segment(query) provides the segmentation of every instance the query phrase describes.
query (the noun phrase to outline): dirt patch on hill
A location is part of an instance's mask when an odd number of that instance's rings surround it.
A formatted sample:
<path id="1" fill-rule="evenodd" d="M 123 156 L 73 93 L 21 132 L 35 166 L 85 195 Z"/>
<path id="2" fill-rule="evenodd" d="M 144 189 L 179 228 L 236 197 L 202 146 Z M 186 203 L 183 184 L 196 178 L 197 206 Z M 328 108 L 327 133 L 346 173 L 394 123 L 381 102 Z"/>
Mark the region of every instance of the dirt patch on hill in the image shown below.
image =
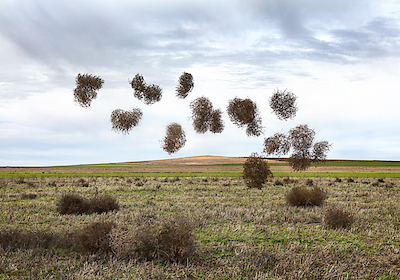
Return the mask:
<path id="1" fill-rule="evenodd" d="M 247 158 L 243 157 L 233 157 L 215 156 L 211 156 L 207 155 L 205 156 L 197 156 L 180 158 L 149 161 L 127 162 L 121 164 L 145 165 L 205 165 L 226 164 L 243 164 Z M 267 160 L 271 163 L 279 162 L 280 161 L 274 160 Z"/>

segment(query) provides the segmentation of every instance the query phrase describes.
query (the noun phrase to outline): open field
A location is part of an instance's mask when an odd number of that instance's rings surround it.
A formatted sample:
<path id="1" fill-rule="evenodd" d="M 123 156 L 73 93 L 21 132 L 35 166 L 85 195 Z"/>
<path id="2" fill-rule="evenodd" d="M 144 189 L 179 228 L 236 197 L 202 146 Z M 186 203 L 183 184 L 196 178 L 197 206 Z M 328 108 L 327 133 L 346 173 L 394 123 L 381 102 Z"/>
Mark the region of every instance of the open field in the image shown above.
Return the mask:
<path id="1" fill-rule="evenodd" d="M 152 161 L 109 164 L 99 164 L 49 167 L 4 167 L 0 168 L 0 177 L 107 177 L 118 176 L 141 177 L 223 177 L 238 177 L 242 176 L 242 165 L 246 158 L 208 156 L 193 157 Z M 365 177 L 376 178 L 400 178 L 400 162 L 364 161 L 328 161 L 318 166 L 309 168 L 306 172 L 293 172 L 285 161 L 273 160 L 267 160 L 275 177 L 357 177 L 361 178 Z"/>
<path id="2" fill-rule="evenodd" d="M 246 188 L 241 178 L 243 158 L 205 157 L 188 158 L 162 161 L 56 167 L 0 168 L 0 279 L 400 279 L 400 183 L 398 162 L 355 162 L 333 161 L 305 172 L 291 173 L 286 163 L 281 161 L 268 161 L 274 175 L 262 190 Z M 129 239 L 118 239 L 119 229 L 126 227 L 132 235 L 146 225 L 159 225 L 176 217 L 184 217 L 192 227 L 194 242 L 194 253 L 177 263 L 158 259 L 144 260 L 132 255 L 122 256 L 119 248 L 130 248 Z M 101 195 L 109 195 L 119 201 L 119 209 L 107 213 L 61 214 L 57 211 L 57 204 L 64 194 L 76 194 L 85 198 L 95 198 Z M 108 235 L 111 251 L 106 253 L 85 251 L 75 243 L 74 235 L 93 222 L 115 222 L 115 226 Z M 290 206 L 284 198 L 291 189 L 304 186 L 322 188 L 328 195 L 323 206 L 305 207 Z M 353 223 L 346 228 L 333 228 L 328 225 L 326 215 L 332 209 L 341 209 L 353 216 Z M 8 233 L 20 234 L 24 241 L 5 242 Z"/>
<path id="3" fill-rule="evenodd" d="M 152 261 L 143 261 L 133 258 L 122 259 L 113 253 L 105 255 L 84 252 L 72 247 L 44 247 L 40 245 L 28 247 L 0 248 L 0 279 L 215 279 L 400 279 L 400 203 L 400 179 L 379 179 L 292 178 L 288 180 L 273 178 L 263 190 L 247 189 L 240 178 L 203 177 L 191 178 L 128 177 L 40 178 L 0 178 L 0 228 L 6 231 L 15 228 L 22 232 L 44 232 L 58 237 L 76 231 L 94 221 L 112 221 L 134 231 L 141 225 L 149 223 L 157 224 L 174 216 L 185 216 L 192 221 L 195 240 L 195 253 L 185 261 L 176 263 Z M 120 205 L 120 210 L 102 214 L 60 215 L 55 208 L 62 194 L 75 193 L 87 198 L 97 194 L 108 194 L 116 198 Z M 312 207 L 290 207 L 285 201 L 285 194 L 295 186 L 318 186 L 327 192 L 328 197 L 324 206 Z M 343 209 L 354 215 L 354 222 L 348 229 L 332 229 L 325 224 L 326 211 L 334 207 Z"/>

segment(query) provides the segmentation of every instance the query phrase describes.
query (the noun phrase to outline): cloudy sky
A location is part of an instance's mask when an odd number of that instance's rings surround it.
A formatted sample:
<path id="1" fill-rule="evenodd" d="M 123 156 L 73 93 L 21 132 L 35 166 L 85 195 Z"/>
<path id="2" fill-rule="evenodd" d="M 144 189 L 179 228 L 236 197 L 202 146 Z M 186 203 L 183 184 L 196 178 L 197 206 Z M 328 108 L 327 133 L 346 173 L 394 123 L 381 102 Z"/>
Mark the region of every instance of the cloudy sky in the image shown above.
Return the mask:
<path id="1" fill-rule="evenodd" d="M 316 140 L 327 140 L 333 144 L 328 159 L 361 159 L 400 160 L 400 0 L 394 0 L 173 0 L 84 0 L 1 0 L 0 8 L 0 166 L 64 165 L 71 164 L 131 161 L 171 158 L 161 147 L 166 127 L 171 122 L 179 122 L 187 134 L 187 144 L 173 158 L 200 155 L 247 156 L 253 152 L 262 152 L 263 139 L 278 132 L 285 132 L 300 124 L 307 124 L 316 131 Z M 247 137 L 244 130 L 231 123 L 226 113 L 227 102 L 235 97 L 250 98 L 256 102 L 261 113 L 264 135 L 257 137 Z M 212 101 L 215 108 L 223 111 L 225 130 L 220 134 L 198 134 L 193 130 L 189 105 L 191 101 L 204 95 Z M 90 107 L 85 109 L 74 102 L 73 93 L 77 73 L 88 73 L 102 77 L 105 83 Z M 272 113 L 268 100 L 276 89 L 287 90 L 296 94 L 299 110 L 294 120 L 280 121 Z M 143 112 L 143 120 L 127 136 L 111 130 L 110 115 L 114 109 L 128 110 L 139 107 Z M 148 84 L 158 84 L 163 90 L 162 101 L 149 106 L 134 97 L 129 82 L 137 73 L 142 74 Z M 193 74 L 195 87 L 186 99 L 177 99 L 175 92 L 179 77 L 184 71 Z"/>

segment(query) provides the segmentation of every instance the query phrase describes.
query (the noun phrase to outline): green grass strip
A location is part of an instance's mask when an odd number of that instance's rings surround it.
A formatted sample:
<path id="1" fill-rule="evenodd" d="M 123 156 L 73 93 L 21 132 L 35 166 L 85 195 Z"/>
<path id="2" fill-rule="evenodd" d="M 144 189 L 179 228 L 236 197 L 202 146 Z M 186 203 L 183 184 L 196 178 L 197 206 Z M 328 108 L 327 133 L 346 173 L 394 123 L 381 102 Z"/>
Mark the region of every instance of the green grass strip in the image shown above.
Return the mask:
<path id="1" fill-rule="evenodd" d="M 9 172 L 5 171 L 0 173 L 0 177 L 238 177 L 242 176 L 242 171 L 203 171 L 195 172 L 197 171 L 182 172 L 174 171 L 170 172 L 160 171 L 161 172 L 154 171 L 148 172 L 142 171 L 138 172 L 132 171 L 84 171 L 80 172 L 74 171 L 69 172 L 67 171 L 63 171 L 57 172 L 48 170 L 40 172 L 36 171 L 27 172 L 21 171 Z M 400 178 L 400 172 L 369 172 L 333 171 L 306 171 L 302 172 L 286 171 L 274 171 L 273 173 L 274 177 L 343 177 L 372 178 Z"/>

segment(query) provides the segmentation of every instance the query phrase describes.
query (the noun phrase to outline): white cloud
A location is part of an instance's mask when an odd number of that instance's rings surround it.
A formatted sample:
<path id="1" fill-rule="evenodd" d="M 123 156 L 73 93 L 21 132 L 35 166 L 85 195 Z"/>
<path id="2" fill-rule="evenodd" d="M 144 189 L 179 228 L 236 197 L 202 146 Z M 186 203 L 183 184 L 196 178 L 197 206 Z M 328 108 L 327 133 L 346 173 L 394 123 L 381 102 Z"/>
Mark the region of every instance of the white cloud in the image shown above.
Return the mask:
<path id="1" fill-rule="evenodd" d="M 396 142 L 399 115 L 397 97 L 400 49 L 399 3 L 395 1 L 334 1 L 298 0 L 206 1 L 197 2 L 183 1 L 56 1 L 33 0 L 29 1 L 1 1 L 0 6 L 0 140 L 0 165 L 40 165 L 139 160 L 170 157 L 160 147 L 159 141 L 164 137 L 165 127 L 170 122 L 180 122 L 188 135 L 187 145 L 176 156 L 208 154 L 232 156 L 245 156 L 254 151 L 261 152 L 264 137 L 247 138 L 244 130 L 233 125 L 224 112 L 225 130 L 221 135 L 195 134 L 191 125 L 189 103 L 194 99 L 204 95 L 225 112 L 228 101 L 236 96 L 253 98 L 259 107 L 265 128 L 265 137 L 280 131 L 285 132 L 296 125 L 306 123 L 316 130 L 318 139 L 334 142 L 330 156 L 337 158 L 369 158 L 400 159 L 400 154 Z M 89 109 L 84 109 L 74 104 L 72 92 L 77 73 L 89 73 L 101 76 L 106 82 Z M 299 112 L 294 120 L 283 122 L 276 119 L 268 106 L 268 99 L 275 88 L 288 89 L 298 96 Z M 144 114 L 141 124 L 127 136 L 111 132 L 110 111 L 119 108 L 126 110 L 134 107 L 142 108 Z M 164 91 L 162 101 L 149 107 L 133 97 L 129 82 L 136 73 L 141 73 L 147 82 L 160 85 Z M 174 90 L 182 71 L 192 72 L 195 82 L 194 91 L 184 100 L 176 99 Z"/>

